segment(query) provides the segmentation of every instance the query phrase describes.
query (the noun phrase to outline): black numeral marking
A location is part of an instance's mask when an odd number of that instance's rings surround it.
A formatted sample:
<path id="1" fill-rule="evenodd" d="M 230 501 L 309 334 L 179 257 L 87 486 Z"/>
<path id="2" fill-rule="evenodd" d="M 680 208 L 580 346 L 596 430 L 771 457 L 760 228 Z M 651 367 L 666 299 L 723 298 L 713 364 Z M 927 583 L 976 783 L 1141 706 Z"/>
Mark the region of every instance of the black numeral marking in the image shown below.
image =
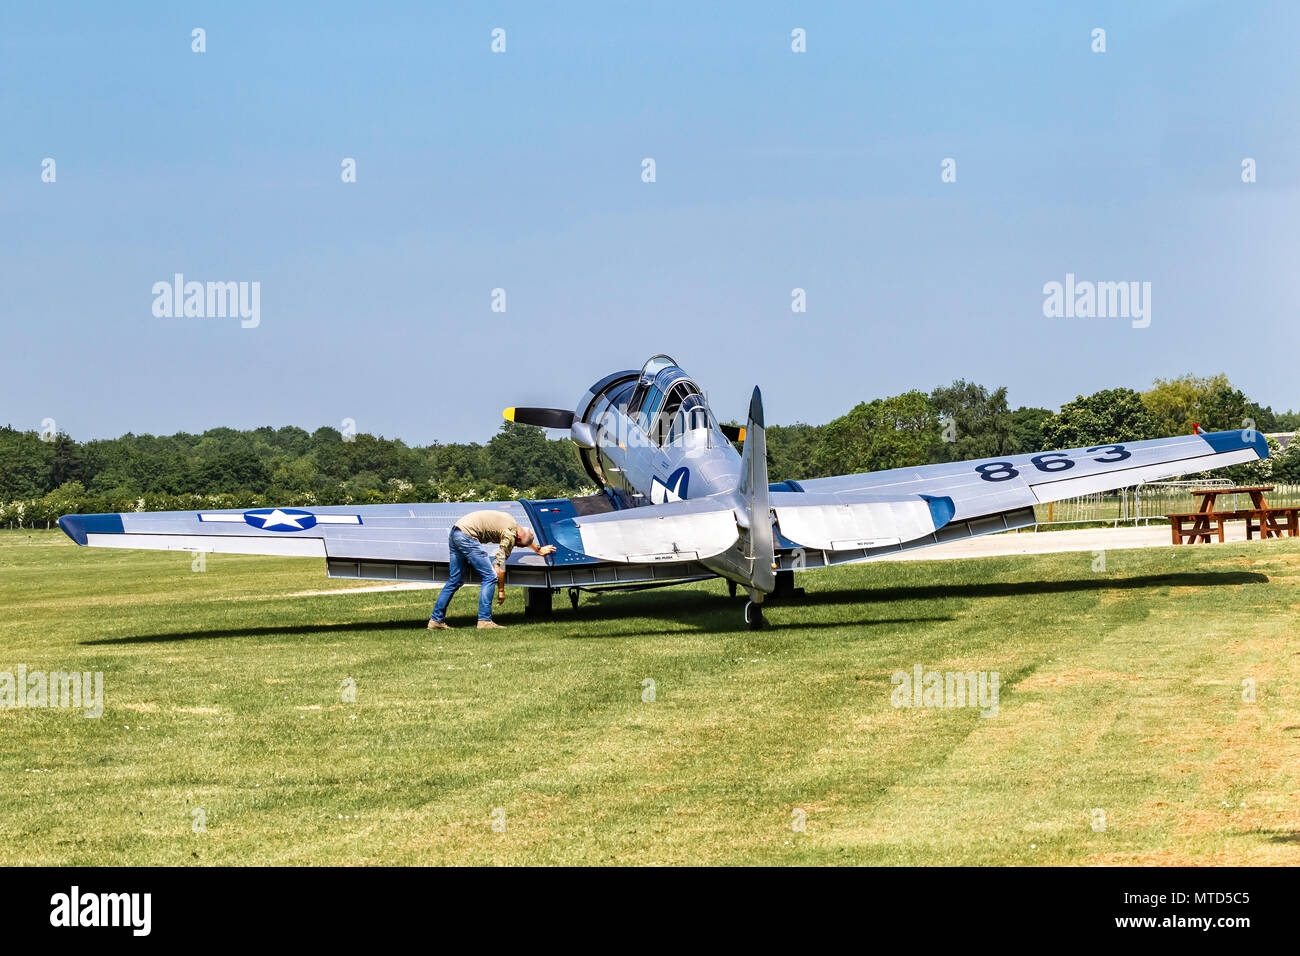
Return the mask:
<path id="1" fill-rule="evenodd" d="M 1048 473 L 1065 471 L 1074 467 L 1076 463 L 1067 453 L 1058 452 L 1036 455 L 1029 460 L 1037 470 Z M 1011 462 L 990 462 L 976 466 L 975 470 L 983 480 L 998 482 L 1010 480 L 1019 476 L 1019 472 Z M 1090 454 L 1103 451 L 1102 456 L 1091 459 L 1099 463 L 1114 463 L 1133 457 L 1121 444 L 1094 446 L 1085 450 Z"/>
<path id="2" fill-rule="evenodd" d="M 1010 462 L 995 462 L 979 465 L 975 469 L 985 481 L 1006 481 L 1017 477 L 1019 473 Z"/>
<path id="3" fill-rule="evenodd" d="M 1074 467 L 1075 462 L 1065 453 L 1049 453 L 1033 457 L 1031 461 L 1038 470 L 1045 472 L 1063 471 Z"/>
<path id="4" fill-rule="evenodd" d="M 1110 445 L 1098 446 L 1086 449 L 1088 453 L 1104 451 L 1114 455 L 1114 457 L 1097 457 L 1092 460 L 1101 463 L 1111 463 L 1121 461 L 1131 457 L 1131 453 L 1125 450 L 1123 445 L 1118 444 Z"/>

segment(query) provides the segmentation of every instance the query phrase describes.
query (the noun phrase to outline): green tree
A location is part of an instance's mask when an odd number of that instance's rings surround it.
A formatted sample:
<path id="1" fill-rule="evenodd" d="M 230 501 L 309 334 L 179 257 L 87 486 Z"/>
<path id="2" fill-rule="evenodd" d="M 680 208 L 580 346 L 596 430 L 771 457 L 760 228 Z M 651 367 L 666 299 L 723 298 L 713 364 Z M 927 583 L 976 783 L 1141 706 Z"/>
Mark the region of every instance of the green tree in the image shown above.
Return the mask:
<path id="1" fill-rule="evenodd" d="M 1204 431 L 1226 431 L 1247 427 L 1248 420 L 1253 420 L 1249 412 L 1254 408 L 1242 391 L 1233 387 L 1229 383 L 1214 389 L 1205 399 L 1200 410 L 1203 419 L 1197 422 Z"/>
<path id="2" fill-rule="evenodd" d="M 938 415 L 926 394 L 915 390 L 892 397 L 861 403 L 848 413 L 823 427 L 821 439 L 813 458 L 814 471 L 819 475 L 844 474 L 882 470 L 920 464 L 930 461 L 941 439 Z"/>
<path id="3" fill-rule="evenodd" d="M 51 483 L 57 487 L 74 481 L 79 488 L 83 473 L 83 464 L 79 447 L 68 435 L 60 432 L 53 439 L 51 451 Z M 81 491 L 84 495 L 84 486 Z"/>
<path id="4" fill-rule="evenodd" d="M 19 498 L 33 498 L 41 495 L 51 488 L 51 477 L 53 464 L 50 443 L 42 441 L 36 431 L 20 431 L 6 426 L 0 429 L 0 499 L 7 501 Z"/>
<path id="5" fill-rule="evenodd" d="M 1170 379 L 1155 378 L 1152 388 L 1141 395 L 1143 403 L 1155 423 L 1159 437 L 1168 437 L 1191 434 L 1195 423 L 1201 423 L 1204 416 L 1203 402 L 1217 387 L 1229 385 L 1226 375 L 1199 377 L 1189 373 Z"/>
<path id="6" fill-rule="evenodd" d="M 548 440 L 542 428 L 504 421 L 500 429 L 486 445 L 486 454 L 489 478 L 495 484 L 508 486 L 521 490 L 542 489 L 544 496 L 554 496 L 583 484 L 585 474 L 578 461 L 572 442 Z"/>
<path id="7" fill-rule="evenodd" d="M 1275 418 L 1275 427 L 1277 431 L 1284 432 L 1293 432 L 1300 428 L 1300 413 L 1288 410 L 1286 413 L 1276 413 Z"/>
<path id="8" fill-rule="evenodd" d="M 1173 379 L 1156 379 L 1151 389 L 1142 394 L 1143 403 L 1156 423 L 1158 436 L 1164 437 L 1191 434 L 1197 424 L 1203 431 L 1223 431 L 1249 427 L 1248 423 L 1253 422 L 1256 429 L 1267 432 L 1278 429 L 1277 419 L 1271 409 L 1254 403 L 1223 374 L 1205 377 L 1187 374 Z"/>
<path id="9" fill-rule="evenodd" d="M 1006 400 L 1007 389 L 1003 386 L 990 393 L 987 387 L 963 380 L 954 381 L 950 386 L 936 388 L 930 395 L 931 403 L 941 416 L 941 431 L 943 442 L 938 449 L 938 461 L 952 461 L 999 457 L 1014 451 L 1013 419 Z"/>
<path id="10" fill-rule="evenodd" d="M 461 482 L 468 484 L 487 479 L 488 471 L 484 447 L 476 443 L 464 444 L 432 445 L 426 451 L 427 467 L 432 477 L 442 483 Z"/>
<path id="11" fill-rule="evenodd" d="M 773 482 L 815 477 L 813 459 L 822 435 L 822 427 L 798 423 L 788 426 L 768 425 L 765 430 L 767 450 L 769 479 Z"/>
<path id="12" fill-rule="evenodd" d="M 277 496 L 283 494 L 301 494 L 311 492 L 319 488 L 320 478 L 311 456 L 278 458 L 272 468 L 269 496 Z"/>
<path id="13" fill-rule="evenodd" d="M 1075 400 L 1064 405 L 1059 412 L 1045 421 L 1042 428 L 1045 445 L 1053 449 L 1074 448 L 1148 439 L 1158 437 L 1158 426 L 1147 411 L 1138 392 L 1127 388 L 1116 388 L 1099 391 L 1087 397 L 1077 396 Z"/>
<path id="14" fill-rule="evenodd" d="M 62 484 L 44 496 L 44 502 L 48 507 L 48 511 L 55 517 L 79 512 L 87 496 L 86 488 L 78 481 L 69 481 Z"/>
<path id="15" fill-rule="evenodd" d="M 1048 409 L 1022 406 L 1011 413 L 1012 422 L 1013 454 L 1029 454 L 1048 450 L 1043 435 L 1043 426 L 1045 421 L 1053 416 Z"/>
<path id="16" fill-rule="evenodd" d="M 330 426 L 322 426 L 314 431 L 310 436 L 309 447 L 314 451 L 343 442 L 343 437 L 340 431 Z"/>
<path id="17" fill-rule="evenodd" d="M 214 493 L 244 491 L 259 493 L 265 492 L 270 483 L 271 476 L 269 468 L 250 451 L 236 451 L 218 456 L 203 463 L 198 472 L 197 478 L 202 493 Z"/>

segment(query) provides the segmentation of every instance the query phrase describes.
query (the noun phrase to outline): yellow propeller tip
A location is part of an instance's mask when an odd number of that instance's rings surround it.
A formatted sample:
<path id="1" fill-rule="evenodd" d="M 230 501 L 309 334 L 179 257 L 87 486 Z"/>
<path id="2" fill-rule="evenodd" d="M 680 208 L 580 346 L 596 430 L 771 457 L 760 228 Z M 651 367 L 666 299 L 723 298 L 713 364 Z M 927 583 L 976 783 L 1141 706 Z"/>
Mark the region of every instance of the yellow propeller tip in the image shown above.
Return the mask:
<path id="1" fill-rule="evenodd" d="M 507 421 L 513 422 L 515 418 L 515 407 L 511 407 L 503 410 L 503 418 Z"/>

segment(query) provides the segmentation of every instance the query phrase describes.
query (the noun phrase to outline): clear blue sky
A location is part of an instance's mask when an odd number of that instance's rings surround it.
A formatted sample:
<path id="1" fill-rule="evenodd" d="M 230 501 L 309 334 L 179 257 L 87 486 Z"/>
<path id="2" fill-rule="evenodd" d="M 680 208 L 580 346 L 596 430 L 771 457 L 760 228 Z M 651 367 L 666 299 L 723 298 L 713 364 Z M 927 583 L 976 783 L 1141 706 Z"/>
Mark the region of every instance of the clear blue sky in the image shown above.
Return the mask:
<path id="1" fill-rule="evenodd" d="M 340 424 L 415 442 L 487 439 L 507 404 L 571 405 L 593 379 L 669 351 L 705 385 L 720 416 L 742 416 L 753 384 L 763 386 L 769 422 L 826 421 L 863 399 L 965 379 L 1010 387 L 1011 403 L 1055 407 L 1077 394 L 1187 372 L 1225 372 L 1255 399 L 1281 409 L 1298 406 L 1300 142 L 1300 3 L 795 4 L 791 3 L 6 4 L 0 12 L 0 275 L 0 421 L 35 429 L 46 417 L 77 438 L 235 426 Z M 156 319 L 151 286 L 179 271 L 189 279 L 261 282 L 261 326 L 243 330 L 236 319 Z M 1044 318 L 1042 286 L 1070 272 L 1082 279 L 1151 281 L 1153 322 Z M 358 183 L 340 182 L 342 158 L 356 158 Z M 1241 183 L 1242 158 L 1258 161 L 1258 183 Z M 807 289 L 807 313 L 790 312 L 792 288 Z M 206 29 L 207 53 L 191 53 L 191 28 Z M 939 182 L 944 157 L 957 160 L 957 183 Z M 790 52 L 794 27 L 807 30 L 807 54 Z M 489 310 L 494 287 L 507 289 L 507 313 Z M 656 159 L 657 183 L 641 182 L 642 157 Z M 506 29 L 506 53 L 489 51 L 492 28 Z M 1092 53 L 1092 28 L 1106 29 L 1107 53 Z M 43 158 L 56 159 L 57 182 L 41 182 Z"/>

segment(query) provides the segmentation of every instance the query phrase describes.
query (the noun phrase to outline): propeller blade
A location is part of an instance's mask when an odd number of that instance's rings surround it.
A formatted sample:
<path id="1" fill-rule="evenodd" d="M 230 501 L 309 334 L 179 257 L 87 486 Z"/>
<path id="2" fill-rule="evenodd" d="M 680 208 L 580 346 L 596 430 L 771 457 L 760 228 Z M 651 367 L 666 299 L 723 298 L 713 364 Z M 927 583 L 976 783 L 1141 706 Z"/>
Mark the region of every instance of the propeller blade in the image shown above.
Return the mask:
<path id="1" fill-rule="evenodd" d="M 503 409 L 503 416 L 507 421 L 538 426 L 547 428 L 564 429 L 569 429 L 574 421 L 574 411 L 562 409 L 517 407 Z"/>
<path id="2" fill-rule="evenodd" d="M 742 442 L 745 440 L 746 428 L 737 425 L 723 424 L 719 426 L 724 436 L 733 442 Z"/>

